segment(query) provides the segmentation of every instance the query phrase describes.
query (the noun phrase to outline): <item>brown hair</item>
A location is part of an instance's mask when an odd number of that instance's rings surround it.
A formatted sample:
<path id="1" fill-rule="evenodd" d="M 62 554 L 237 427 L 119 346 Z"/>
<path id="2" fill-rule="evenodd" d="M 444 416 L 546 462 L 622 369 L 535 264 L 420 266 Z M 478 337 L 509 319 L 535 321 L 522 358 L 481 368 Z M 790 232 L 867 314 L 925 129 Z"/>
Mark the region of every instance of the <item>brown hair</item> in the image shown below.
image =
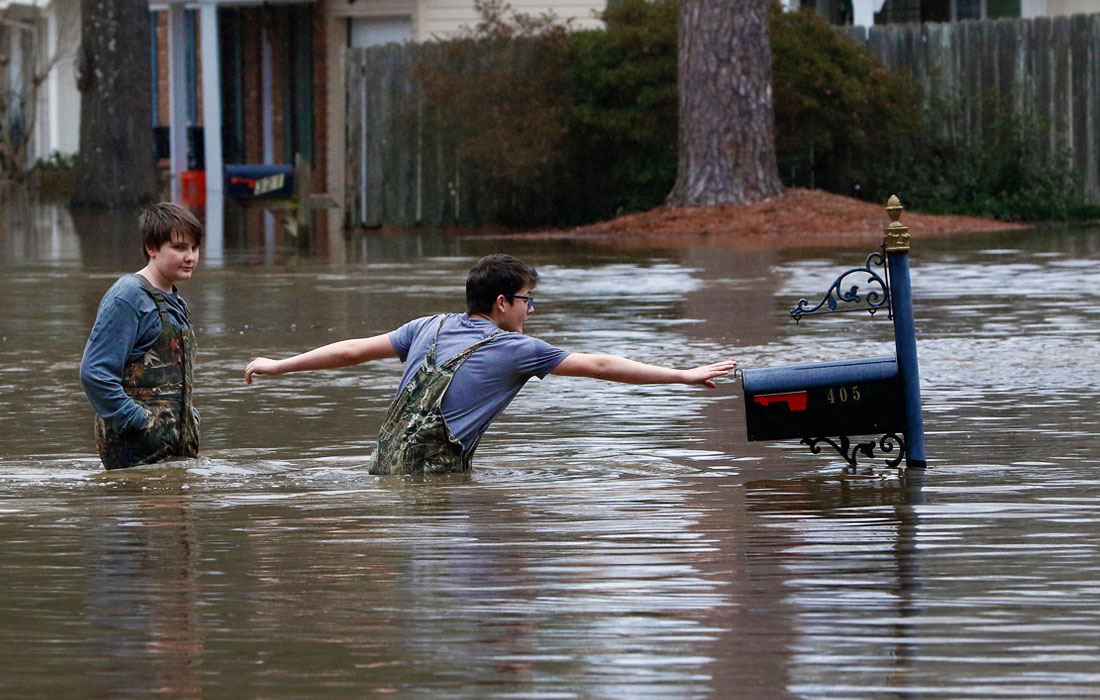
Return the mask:
<path id="1" fill-rule="evenodd" d="M 538 280 L 538 274 L 536 270 L 510 255 L 502 254 L 494 254 L 481 258 L 469 271 L 466 284 L 467 307 L 468 313 L 484 314 L 489 312 L 498 296 L 503 295 L 507 296 L 518 292 L 526 285 L 534 287 Z"/>
<path id="2" fill-rule="evenodd" d="M 201 246 L 203 241 L 203 226 L 193 214 L 185 208 L 177 204 L 169 202 L 160 202 L 145 209 L 140 215 L 139 226 L 142 242 L 142 251 L 145 259 L 149 260 L 148 249 L 158 249 L 165 243 L 185 236 L 195 245 Z"/>

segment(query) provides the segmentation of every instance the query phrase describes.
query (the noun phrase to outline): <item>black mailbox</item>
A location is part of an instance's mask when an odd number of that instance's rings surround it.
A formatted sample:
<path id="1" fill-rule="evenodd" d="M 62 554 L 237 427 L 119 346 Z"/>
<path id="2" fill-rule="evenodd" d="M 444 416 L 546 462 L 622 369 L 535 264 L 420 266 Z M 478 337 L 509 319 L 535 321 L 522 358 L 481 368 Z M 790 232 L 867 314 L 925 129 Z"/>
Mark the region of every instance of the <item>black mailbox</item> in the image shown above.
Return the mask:
<path id="1" fill-rule="evenodd" d="M 225 194 L 234 199 L 272 198 L 289 198 L 294 196 L 294 169 L 292 165 L 276 164 L 224 164 Z"/>
<path id="2" fill-rule="evenodd" d="M 897 360 L 892 356 L 749 370 L 741 372 L 746 411 L 748 441 L 762 440 L 901 433 L 905 427 L 902 389 L 898 376 Z"/>

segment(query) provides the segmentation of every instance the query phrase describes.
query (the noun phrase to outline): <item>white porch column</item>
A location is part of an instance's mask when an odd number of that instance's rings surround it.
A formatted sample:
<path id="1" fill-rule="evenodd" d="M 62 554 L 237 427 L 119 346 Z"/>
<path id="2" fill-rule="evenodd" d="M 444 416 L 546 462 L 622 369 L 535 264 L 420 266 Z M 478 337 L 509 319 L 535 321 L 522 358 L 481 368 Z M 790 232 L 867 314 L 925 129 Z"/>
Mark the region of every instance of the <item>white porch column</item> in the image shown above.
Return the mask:
<path id="1" fill-rule="evenodd" d="M 329 259 L 330 263 L 341 264 L 346 263 L 346 246 L 344 240 L 345 194 L 346 190 L 345 169 L 347 159 L 345 129 L 347 123 L 346 108 L 346 59 L 348 24 L 347 17 L 330 17 L 326 19 L 325 33 L 327 70 L 327 154 L 326 190 L 339 206 L 327 212 Z"/>
<path id="2" fill-rule="evenodd" d="M 886 0 L 852 0 L 853 14 L 853 25 L 868 27 L 873 26 L 874 22 L 874 13 L 880 11 Z"/>
<path id="3" fill-rule="evenodd" d="M 187 169 L 187 106 L 185 8 L 183 2 L 173 2 L 168 7 L 169 95 L 169 121 L 170 155 L 171 197 L 173 201 L 179 201 L 181 193 L 181 185 L 180 174 Z"/>
<path id="4" fill-rule="evenodd" d="M 273 88 L 273 51 L 266 23 L 261 29 L 261 109 L 263 164 L 274 164 L 274 111 Z M 275 218 L 270 210 L 264 209 L 264 222 L 265 262 L 274 262 L 275 232 Z"/>
<path id="5" fill-rule="evenodd" d="M 1021 18 L 1031 18 L 1043 16 L 1047 15 L 1047 0 L 1021 0 Z"/>
<path id="6" fill-rule="evenodd" d="M 60 151 L 59 141 L 60 129 L 58 121 L 57 97 L 59 92 L 58 78 L 59 74 L 58 66 L 54 65 L 48 70 L 42 93 L 44 99 L 40 100 L 39 115 L 39 142 L 41 146 L 39 153 L 42 157 L 48 156 L 54 151 Z M 56 10 L 52 7 L 44 13 L 46 32 L 45 37 L 46 57 L 52 57 L 58 53 L 58 24 Z"/>
<path id="7" fill-rule="evenodd" d="M 13 125 L 24 120 L 28 107 L 20 100 L 16 102 L 15 97 L 24 89 L 23 72 L 23 33 L 27 29 L 19 23 L 3 21 L 0 25 L 7 29 L 8 39 L 8 45 L 5 50 L 7 62 L 8 74 L 6 78 L 6 84 L 11 87 L 12 102 L 8 105 L 10 122 Z M 30 163 L 19 164 L 21 168 L 28 168 Z M 23 123 L 23 129 L 29 129 L 33 126 Z M 29 148 L 27 156 L 31 155 Z"/>
<path id="8" fill-rule="evenodd" d="M 79 3 L 71 0 L 55 0 L 43 9 L 46 22 L 45 40 L 47 47 L 46 54 L 42 58 L 44 62 L 55 61 L 48 71 L 43 96 L 41 144 L 43 148 L 39 155 L 47 156 L 56 151 L 70 156 L 79 152 L 79 126 L 81 95 L 76 86 L 75 69 L 77 51 L 80 42 Z"/>
<path id="9" fill-rule="evenodd" d="M 218 8 L 215 3 L 201 4 L 200 13 L 203 98 L 202 107 L 205 161 L 204 165 L 207 194 L 205 255 L 208 261 L 220 263 L 224 250 L 223 174 L 221 94 L 220 89 L 220 59 L 218 37 Z"/>

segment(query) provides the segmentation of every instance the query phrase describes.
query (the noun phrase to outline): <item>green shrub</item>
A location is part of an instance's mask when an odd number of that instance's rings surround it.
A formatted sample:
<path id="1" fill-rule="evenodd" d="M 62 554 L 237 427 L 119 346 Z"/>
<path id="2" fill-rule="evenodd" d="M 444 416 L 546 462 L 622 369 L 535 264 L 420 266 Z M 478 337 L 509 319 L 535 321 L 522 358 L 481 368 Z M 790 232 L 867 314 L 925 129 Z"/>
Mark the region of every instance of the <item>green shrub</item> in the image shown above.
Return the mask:
<path id="1" fill-rule="evenodd" d="M 606 30 L 573 32 L 551 15 L 534 16 L 517 13 L 497 0 L 479 0 L 480 22 L 457 37 L 421 53 L 415 68 L 426 127 L 453 145 L 462 171 L 476 174 L 479 182 L 466 192 L 468 207 L 476 207 L 476 222 L 522 226 L 578 224 L 660 205 L 676 176 L 677 93 L 676 88 L 677 0 L 624 0 L 601 14 Z"/>
<path id="2" fill-rule="evenodd" d="M 970 103 L 970 111 L 1000 115 L 978 133 L 952 127 L 964 123 L 962 98 L 934 101 L 923 108 L 919 89 L 902 71 L 890 72 L 866 49 L 837 31 L 812 10 L 785 12 L 773 3 L 771 21 L 777 159 L 785 185 L 813 187 L 881 203 L 892 193 L 904 194 L 905 200 L 928 212 L 975 215 L 1015 221 L 1037 221 L 1095 217 L 1097 208 L 1083 203 L 1080 183 L 1072 168 L 1072 152 L 1063 146 L 1048 158 L 1043 125 L 999 104 L 996 92 Z"/>
<path id="3" fill-rule="evenodd" d="M 28 173 L 27 181 L 34 192 L 40 197 L 47 200 L 68 201 L 71 197 L 74 185 L 77 154 L 66 155 L 55 151 L 48 157 L 38 160 Z"/>
<path id="4" fill-rule="evenodd" d="M 901 73 L 888 70 L 858 43 L 840 33 L 812 9 L 784 12 L 777 2 L 771 4 L 770 31 L 773 60 L 773 95 L 776 125 L 776 153 L 781 177 L 787 186 L 811 187 L 882 202 L 895 189 L 905 189 L 895 178 L 889 163 L 900 157 L 904 148 L 920 129 L 920 115 L 912 106 L 919 104 L 919 90 Z"/>
<path id="5" fill-rule="evenodd" d="M 1056 148 L 1053 158 L 1047 155 L 1043 125 L 1031 118 L 1015 115 L 1012 110 L 997 105 L 998 95 L 993 91 L 978 99 L 970 109 L 999 115 L 978 134 L 951 125 L 967 123 L 962 114 L 964 99 L 937 100 L 926 108 L 921 133 L 911 142 L 897 170 L 905 179 L 905 189 L 911 200 L 922 202 L 921 209 L 934 213 L 976 215 L 1011 221 L 1037 221 L 1060 220 L 1094 216 L 1094 209 L 1082 203 L 1081 185 L 1072 167 L 1072 151 L 1063 145 Z"/>
<path id="6" fill-rule="evenodd" d="M 677 21 L 679 6 L 675 0 L 623 0 L 601 14 L 607 29 L 572 34 L 568 43 L 570 73 L 568 85 L 569 106 L 568 119 L 569 164 L 578 180 L 580 199 L 571 215 L 578 220 L 591 220 L 651 208 L 661 204 L 675 181 L 677 162 L 678 99 L 677 94 Z"/>
<path id="7" fill-rule="evenodd" d="M 561 98 L 566 70 L 564 45 L 569 28 L 551 14 L 535 16 L 516 12 L 498 0 L 476 0 L 480 22 L 449 41 L 441 42 L 420 53 L 414 69 L 423 105 L 424 128 L 442 135 L 455 148 L 454 157 L 467 180 L 466 198 L 476 223 L 518 225 L 530 225 L 553 219 L 558 208 L 553 197 L 559 190 L 556 181 L 564 155 L 565 117 L 566 107 Z"/>
<path id="8" fill-rule="evenodd" d="M 77 154 L 64 154 L 54 150 L 48 157 L 40 159 L 36 162 L 32 168 L 31 172 L 70 172 L 75 169 L 76 164 Z"/>

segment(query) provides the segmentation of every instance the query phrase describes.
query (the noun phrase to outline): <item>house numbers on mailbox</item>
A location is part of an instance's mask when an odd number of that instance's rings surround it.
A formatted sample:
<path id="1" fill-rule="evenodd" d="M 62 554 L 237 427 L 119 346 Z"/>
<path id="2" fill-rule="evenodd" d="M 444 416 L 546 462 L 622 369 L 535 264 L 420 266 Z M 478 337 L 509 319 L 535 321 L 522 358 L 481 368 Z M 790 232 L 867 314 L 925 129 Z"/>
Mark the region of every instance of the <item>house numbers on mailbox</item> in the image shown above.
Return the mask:
<path id="1" fill-rule="evenodd" d="M 852 401 L 859 401 L 861 397 L 858 385 L 852 385 L 850 388 L 843 386 L 833 389 L 829 389 L 827 399 L 830 404 L 837 403 L 847 403 L 850 397 Z"/>

